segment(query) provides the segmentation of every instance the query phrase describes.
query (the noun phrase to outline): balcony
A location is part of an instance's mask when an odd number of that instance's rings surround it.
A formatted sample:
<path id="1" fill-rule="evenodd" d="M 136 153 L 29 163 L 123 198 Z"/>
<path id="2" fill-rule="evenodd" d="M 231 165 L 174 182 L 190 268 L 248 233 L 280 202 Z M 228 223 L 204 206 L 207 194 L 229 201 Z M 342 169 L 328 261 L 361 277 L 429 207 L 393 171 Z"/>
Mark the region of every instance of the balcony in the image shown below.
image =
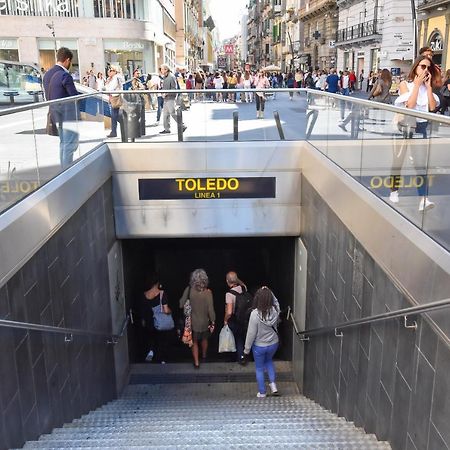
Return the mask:
<path id="1" fill-rule="evenodd" d="M 449 0 L 420 0 L 418 6 L 418 11 L 420 12 L 424 12 L 436 9 L 444 11 L 449 4 Z"/>
<path id="2" fill-rule="evenodd" d="M 317 16 L 321 15 L 325 13 L 330 13 L 330 11 L 334 11 L 336 6 L 336 0 L 312 0 L 308 7 L 302 7 L 299 11 L 299 16 L 300 20 L 305 21 Z"/>
<path id="3" fill-rule="evenodd" d="M 336 33 L 336 46 L 343 46 L 357 42 L 368 41 L 380 41 L 382 37 L 378 32 L 377 27 L 378 25 L 377 20 L 372 20 L 364 23 L 355 25 L 344 29 L 338 30 Z"/>

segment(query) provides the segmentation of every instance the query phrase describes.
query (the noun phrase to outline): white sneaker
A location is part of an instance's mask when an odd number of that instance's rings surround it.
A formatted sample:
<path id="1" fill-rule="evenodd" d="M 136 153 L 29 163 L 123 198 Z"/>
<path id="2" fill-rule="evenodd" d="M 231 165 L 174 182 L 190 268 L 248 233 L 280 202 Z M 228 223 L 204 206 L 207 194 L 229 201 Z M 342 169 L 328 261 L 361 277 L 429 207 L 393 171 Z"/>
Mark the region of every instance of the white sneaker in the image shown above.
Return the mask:
<path id="1" fill-rule="evenodd" d="M 154 354 L 153 350 L 150 350 L 145 359 L 145 361 L 150 362 L 151 362 L 154 356 Z"/>
<path id="2" fill-rule="evenodd" d="M 267 394 L 258 392 L 256 397 L 259 398 L 264 398 L 267 396 L 265 395 Z"/>
<path id="3" fill-rule="evenodd" d="M 273 383 L 269 383 L 269 386 L 271 390 L 271 392 L 273 396 L 277 396 L 279 395 L 276 384 L 274 381 Z"/>
<path id="4" fill-rule="evenodd" d="M 398 203 L 399 201 L 399 196 L 398 191 L 391 191 L 389 198 L 389 200 L 393 203 Z"/>
<path id="5" fill-rule="evenodd" d="M 426 197 L 425 197 L 423 198 L 422 198 L 419 204 L 419 211 L 421 212 L 426 210 L 431 209 L 435 206 L 435 203 L 431 201 Z"/>

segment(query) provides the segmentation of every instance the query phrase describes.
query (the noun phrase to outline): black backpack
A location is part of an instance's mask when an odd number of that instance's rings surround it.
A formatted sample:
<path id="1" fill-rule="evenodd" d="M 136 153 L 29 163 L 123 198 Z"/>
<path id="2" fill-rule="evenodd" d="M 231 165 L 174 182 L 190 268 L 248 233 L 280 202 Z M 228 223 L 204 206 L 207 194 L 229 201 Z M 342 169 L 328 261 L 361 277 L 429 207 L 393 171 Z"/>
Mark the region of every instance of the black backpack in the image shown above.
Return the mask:
<path id="1" fill-rule="evenodd" d="M 247 327 L 253 303 L 253 296 L 242 285 L 242 294 L 232 289 L 231 288 L 228 292 L 235 295 L 235 303 L 233 316 L 232 320 L 234 320 L 236 324 L 242 327 Z"/>

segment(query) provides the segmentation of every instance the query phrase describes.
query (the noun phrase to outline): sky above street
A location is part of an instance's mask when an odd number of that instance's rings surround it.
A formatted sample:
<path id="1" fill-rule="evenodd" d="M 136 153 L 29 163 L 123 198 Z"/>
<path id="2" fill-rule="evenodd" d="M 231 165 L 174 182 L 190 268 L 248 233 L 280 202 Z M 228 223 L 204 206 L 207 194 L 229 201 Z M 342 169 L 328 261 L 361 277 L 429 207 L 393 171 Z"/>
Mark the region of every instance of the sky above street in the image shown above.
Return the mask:
<path id="1" fill-rule="evenodd" d="M 246 10 L 246 5 L 249 0 L 210 0 L 210 9 L 214 22 L 220 33 L 220 39 L 225 39 L 233 37 L 240 32 L 240 22 L 243 14 Z"/>

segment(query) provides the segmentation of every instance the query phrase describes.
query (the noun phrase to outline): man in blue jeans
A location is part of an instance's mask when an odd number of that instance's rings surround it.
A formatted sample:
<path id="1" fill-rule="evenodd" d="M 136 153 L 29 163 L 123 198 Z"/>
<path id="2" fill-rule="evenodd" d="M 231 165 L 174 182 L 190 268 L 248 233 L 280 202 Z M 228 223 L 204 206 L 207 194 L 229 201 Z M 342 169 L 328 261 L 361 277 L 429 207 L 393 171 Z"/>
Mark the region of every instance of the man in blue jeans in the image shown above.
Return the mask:
<path id="1" fill-rule="evenodd" d="M 78 111 L 78 103 L 75 101 L 59 104 L 54 104 L 49 107 L 50 115 L 52 122 L 57 126 L 60 139 L 60 162 L 63 169 L 69 166 L 73 161 L 73 154 L 77 150 L 79 142 L 79 136 L 77 131 Z M 55 65 L 45 73 L 43 82 L 46 100 L 55 100 L 78 95 L 73 79 L 69 71 L 73 57 L 72 51 L 62 46 L 57 52 L 57 61 Z"/>

